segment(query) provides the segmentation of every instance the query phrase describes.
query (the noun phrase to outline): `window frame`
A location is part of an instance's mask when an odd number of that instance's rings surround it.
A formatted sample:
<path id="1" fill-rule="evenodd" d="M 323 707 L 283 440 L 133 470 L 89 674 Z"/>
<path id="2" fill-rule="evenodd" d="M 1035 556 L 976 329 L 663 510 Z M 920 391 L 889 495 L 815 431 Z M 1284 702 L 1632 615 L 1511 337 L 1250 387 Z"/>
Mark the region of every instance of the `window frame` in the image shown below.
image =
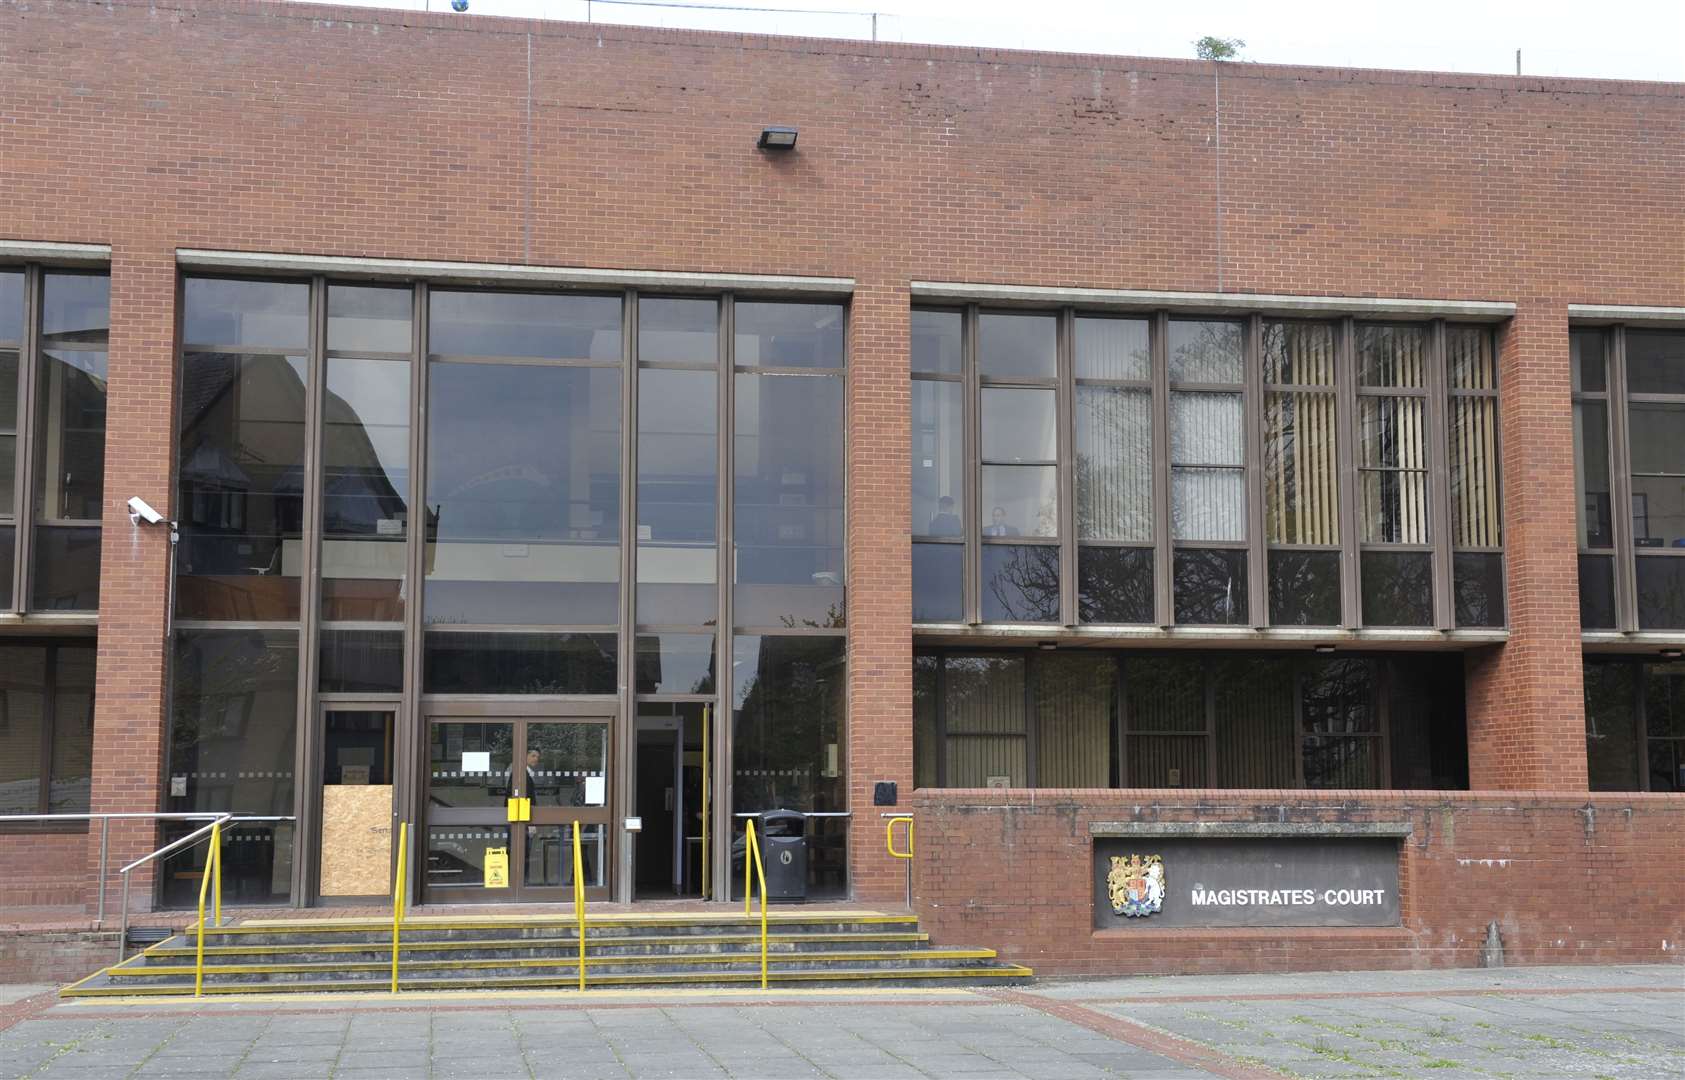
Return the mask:
<path id="1" fill-rule="evenodd" d="M 96 642 L 92 639 L 57 640 L 36 638 L 18 638 L 1 641 L 5 645 L 40 648 L 43 652 L 42 721 L 40 732 L 38 792 L 35 814 L 52 814 L 51 801 L 52 769 L 58 725 L 57 709 L 59 654 L 63 648 L 80 648 L 96 653 Z M 0 817 L 0 835 L 19 833 L 55 833 L 82 834 L 89 830 L 88 820 L 74 821 L 8 822 Z M 6 708 L 4 700 L 0 698 L 0 709 Z M 92 757 L 90 752 L 89 769 L 92 773 Z M 83 813 L 87 811 L 66 811 L 66 813 Z"/>

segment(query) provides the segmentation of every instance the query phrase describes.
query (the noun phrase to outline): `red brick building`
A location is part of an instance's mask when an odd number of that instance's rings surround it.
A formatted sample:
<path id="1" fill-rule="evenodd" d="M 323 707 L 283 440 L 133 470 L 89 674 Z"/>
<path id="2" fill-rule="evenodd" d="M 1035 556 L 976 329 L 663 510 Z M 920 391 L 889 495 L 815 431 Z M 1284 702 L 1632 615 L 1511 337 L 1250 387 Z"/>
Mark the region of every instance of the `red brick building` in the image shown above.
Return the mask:
<path id="1" fill-rule="evenodd" d="M 1523 959 L 1673 959 L 1685 908 L 1678 839 L 1685 812 L 1685 94 L 1680 85 L 1297 68 L 751 37 L 259 3 L 89 4 L 0 5 L 0 379 L 0 607 L 0 814 L 239 811 L 229 887 L 239 902 L 309 905 L 388 894 L 393 823 L 419 829 L 414 886 L 424 901 L 555 900 L 567 894 L 566 829 L 583 822 L 593 896 L 621 899 L 727 892 L 738 814 L 804 810 L 809 891 L 887 904 L 902 897 L 904 867 L 885 854 L 876 797 L 918 817 L 915 905 L 937 935 L 965 932 L 1045 971 L 1474 963 L 1490 922 Z M 0 906 L 92 905 L 100 826 L 11 822 L 0 837 Z M 108 832 L 113 867 L 193 826 L 122 818 Z M 136 891 L 143 906 L 180 906 L 197 883 L 185 856 Z M 511 859 L 510 889 L 484 888 L 488 849 Z M 757 146 L 765 127 L 796 128 L 794 149 Z M 179 527 L 130 521 L 137 496 Z"/>

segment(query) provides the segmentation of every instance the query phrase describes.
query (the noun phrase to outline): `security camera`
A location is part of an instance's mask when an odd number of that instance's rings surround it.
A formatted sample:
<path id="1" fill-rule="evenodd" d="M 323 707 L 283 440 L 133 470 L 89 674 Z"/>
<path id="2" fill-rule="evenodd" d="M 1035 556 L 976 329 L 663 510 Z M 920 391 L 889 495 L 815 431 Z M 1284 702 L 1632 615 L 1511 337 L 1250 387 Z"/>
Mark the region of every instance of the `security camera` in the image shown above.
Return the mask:
<path id="1" fill-rule="evenodd" d="M 129 498 L 127 505 L 132 523 L 138 524 L 143 521 L 148 524 L 154 525 L 166 521 L 165 517 L 153 508 L 145 501 L 138 496 Z"/>

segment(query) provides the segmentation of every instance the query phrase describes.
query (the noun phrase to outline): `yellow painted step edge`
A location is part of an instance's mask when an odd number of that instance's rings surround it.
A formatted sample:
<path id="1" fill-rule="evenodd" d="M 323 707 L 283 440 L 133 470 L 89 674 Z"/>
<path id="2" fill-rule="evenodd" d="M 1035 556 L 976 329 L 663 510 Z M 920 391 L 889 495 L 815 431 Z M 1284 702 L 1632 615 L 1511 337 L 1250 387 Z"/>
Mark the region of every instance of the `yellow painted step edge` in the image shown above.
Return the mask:
<path id="1" fill-rule="evenodd" d="M 357 943 L 279 943 L 264 945 L 206 945 L 205 955 L 259 955 L 278 952 L 316 954 L 363 952 L 390 952 L 387 942 Z M 523 948 L 576 948 L 577 940 L 573 938 L 510 938 L 401 943 L 402 952 L 460 951 L 484 948 L 508 949 Z M 657 944 L 732 944 L 759 943 L 758 932 L 729 935 L 676 935 L 660 937 L 587 937 L 587 949 Z M 930 940 L 927 933 L 860 932 L 816 934 L 770 934 L 770 943 L 790 943 L 859 941 L 863 943 L 924 942 Z M 148 956 L 194 957 L 198 951 L 191 947 L 164 948 L 161 943 L 146 948 L 143 953 Z"/>
<path id="2" fill-rule="evenodd" d="M 291 934 L 330 934 L 391 930 L 391 919 L 336 922 L 312 920 L 282 920 L 206 929 L 206 935 Z M 404 921 L 403 928 L 418 930 L 453 930 L 507 929 L 512 926 L 547 927 L 571 927 L 577 924 L 571 915 L 559 915 L 513 919 L 475 919 L 468 917 L 413 917 Z M 587 916 L 587 927 L 682 926 L 713 925 L 724 927 L 759 925 L 758 917 L 708 915 L 692 917 L 639 918 Z M 836 923 L 854 925 L 894 925 L 917 924 L 915 915 L 858 915 L 768 912 L 768 924 Z M 188 937 L 196 936 L 191 926 L 181 932 Z"/>
<path id="3" fill-rule="evenodd" d="M 990 949 L 951 949 L 943 950 L 899 950 L 768 954 L 769 964 L 899 960 L 994 959 L 995 951 Z M 205 967 L 206 974 L 267 974 L 351 971 L 390 971 L 390 961 L 338 963 L 222 964 Z M 758 950 L 749 952 L 678 955 L 587 956 L 586 966 L 621 965 L 691 964 L 698 965 L 755 962 L 760 958 Z M 448 970 L 471 970 L 514 967 L 573 967 L 573 959 L 566 956 L 553 957 L 414 961 L 400 961 L 403 970 L 439 969 Z M 136 966 L 110 967 L 103 973 L 112 978 L 129 978 L 195 975 L 194 966 Z"/>

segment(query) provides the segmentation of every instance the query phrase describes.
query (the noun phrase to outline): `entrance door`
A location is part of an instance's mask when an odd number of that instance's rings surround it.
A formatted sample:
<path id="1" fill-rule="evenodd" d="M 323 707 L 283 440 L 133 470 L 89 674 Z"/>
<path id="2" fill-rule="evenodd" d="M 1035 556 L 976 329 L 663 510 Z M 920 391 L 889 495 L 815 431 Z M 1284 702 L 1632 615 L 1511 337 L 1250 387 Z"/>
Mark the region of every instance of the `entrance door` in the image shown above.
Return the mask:
<path id="1" fill-rule="evenodd" d="M 390 896 L 392 881 L 393 766 L 395 710 L 391 705 L 354 706 L 328 703 L 321 711 L 321 785 L 317 819 L 320 823 L 318 894 L 324 898 Z"/>
<path id="2" fill-rule="evenodd" d="M 429 722 L 424 894 L 429 903 L 541 901 L 572 902 L 572 823 L 581 824 L 582 858 L 587 899 L 607 899 L 609 801 L 607 788 L 610 717 L 434 717 Z"/>

